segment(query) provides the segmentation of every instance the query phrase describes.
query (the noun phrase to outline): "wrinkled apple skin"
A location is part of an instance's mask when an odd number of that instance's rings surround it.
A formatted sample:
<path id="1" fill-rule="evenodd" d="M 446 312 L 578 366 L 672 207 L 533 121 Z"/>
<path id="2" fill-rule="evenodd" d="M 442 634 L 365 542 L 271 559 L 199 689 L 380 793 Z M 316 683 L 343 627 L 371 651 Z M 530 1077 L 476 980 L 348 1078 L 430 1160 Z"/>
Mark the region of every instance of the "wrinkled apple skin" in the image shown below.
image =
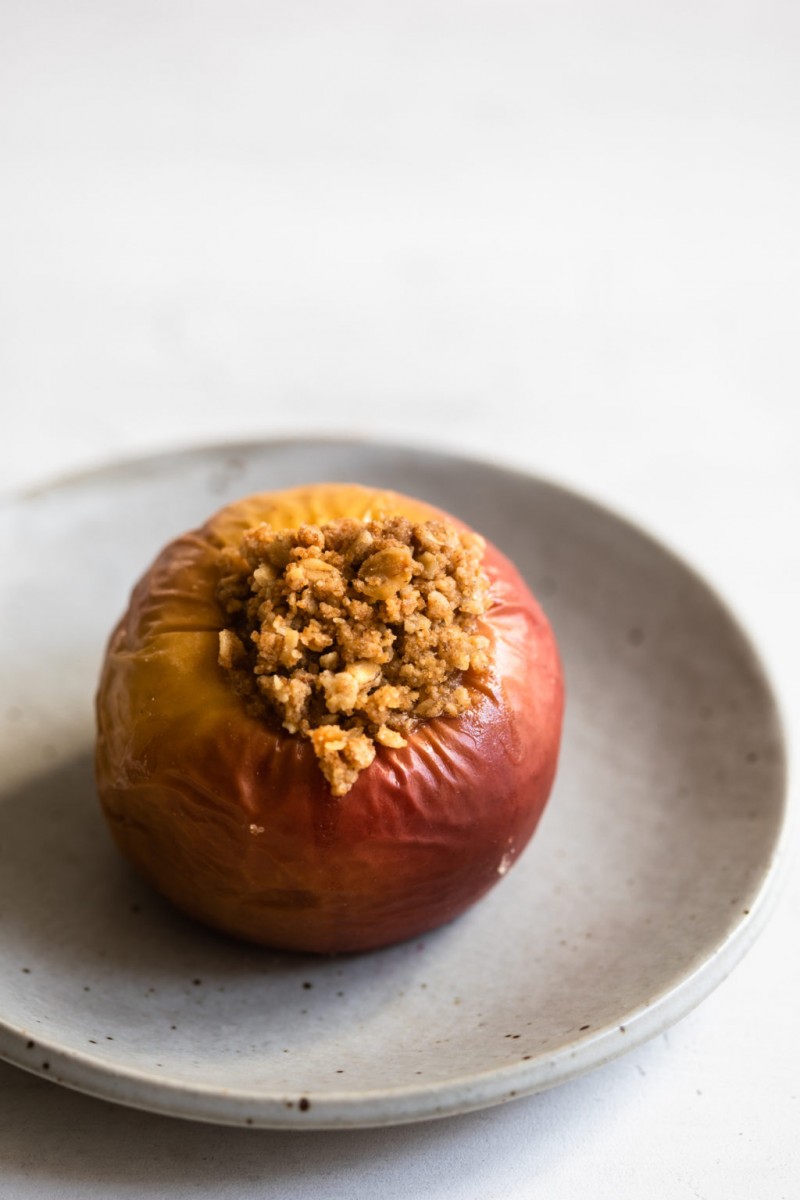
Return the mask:
<path id="1" fill-rule="evenodd" d="M 480 626 L 493 642 L 494 667 L 485 677 L 464 677 L 474 696 L 474 706 L 460 717 L 423 722 L 402 750 L 377 747 L 376 759 L 343 798 L 332 797 L 308 742 L 247 715 L 216 658 L 224 614 L 215 599 L 219 550 L 238 543 L 243 530 L 265 519 L 277 528 L 394 511 L 419 521 L 444 514 L 406 496 L 351 485 L 329 484 L 247 498 L 222 510 L 202 528 L 170 542 L 135 588 L 128 609 L 110 639 L 97 694 L 96 779 L 103 810 L 119 849 L 160 892 L 188 915 L 229 934 L 274 948 L 323 953 L 366 951 L 416 936 L 456 917 L 498 881 L 531 838 L 550 791 L 557 762 L 563 707 L 562 670 L 550 625 L 511 562 L 488 543 L 484 563 L 491 585 L 492 604 Z"/>

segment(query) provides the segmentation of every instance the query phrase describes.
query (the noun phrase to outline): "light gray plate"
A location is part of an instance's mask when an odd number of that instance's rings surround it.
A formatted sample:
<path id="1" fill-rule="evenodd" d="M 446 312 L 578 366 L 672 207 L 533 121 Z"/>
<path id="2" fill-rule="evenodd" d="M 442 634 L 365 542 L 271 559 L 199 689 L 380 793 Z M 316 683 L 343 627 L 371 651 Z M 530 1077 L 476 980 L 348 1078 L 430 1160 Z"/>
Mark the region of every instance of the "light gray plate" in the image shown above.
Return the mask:
<path id="1" fill-rule="evenodd" d="M 716 986 L 750 945 L 763 922 L 783 850 L 785 768 L 781 732 L 769 687 L 747 638 L 703 581 L 642 532 L 575 494 L 521 474 L 441 455 L 351 442 L 293 441 L 204 450 L 113 467 L 27 495 L 0 509 L 0 551 L 4 568 L 0 638 L 0 1055 L 23 1067 L 95 1095 L 166 1113 L 239 1125 L 336 1127 L 386 1124 L 469 1110 L 552 1086 L 626 1051 L 680 1018 Z M 328 960 L 272 954 L 229 942 L 189 923 L 164 905 L 116 857 L 98 811 L 92 782 L 93 692 L 105 639 L 135 580 L 164 541 L 246 492 L 320 480 L 354 480 L 408 491 L 459 514 L 507 550 L 527 577 L 553 620 L 567 670 L 568 710 L 559 779 L 539 832 L 517 866 L 486 899 L 455 923 L 418 941 L 367 956 Z"/>

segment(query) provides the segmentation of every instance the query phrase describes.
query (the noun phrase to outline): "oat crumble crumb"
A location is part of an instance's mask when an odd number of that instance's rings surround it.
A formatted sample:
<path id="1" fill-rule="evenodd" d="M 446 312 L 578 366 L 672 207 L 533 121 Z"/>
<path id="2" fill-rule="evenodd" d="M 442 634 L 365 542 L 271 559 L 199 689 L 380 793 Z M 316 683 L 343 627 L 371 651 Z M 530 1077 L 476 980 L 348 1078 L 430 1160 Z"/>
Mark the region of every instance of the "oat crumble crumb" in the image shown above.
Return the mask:
<path id="1" fill-rule="evenodd" d="M 309 739 L 334 796 L 344 795 L 375 756 L 376 744 L 398 749 L 407 745 L 407 736 L 418 721 L 461 714 L 471 706 L 471 693 L 462 681 L 465 671 L 482 672 L 489 667 L 489 639 L 476 632 L 477 621 L 489 608 L 488 581 L 482 569 L 484 542 L 477 534 L 460 532 L 441 520 L 414 523 L 400 516 L 363 520 L 350 518 L 278 532 L 265 523 L 245 533 L 238 549 L 224 551 L 217 595 L 228 619 L 219 636 L 219 663 L 256 716 L 277 718 L 287 731 Z"/>

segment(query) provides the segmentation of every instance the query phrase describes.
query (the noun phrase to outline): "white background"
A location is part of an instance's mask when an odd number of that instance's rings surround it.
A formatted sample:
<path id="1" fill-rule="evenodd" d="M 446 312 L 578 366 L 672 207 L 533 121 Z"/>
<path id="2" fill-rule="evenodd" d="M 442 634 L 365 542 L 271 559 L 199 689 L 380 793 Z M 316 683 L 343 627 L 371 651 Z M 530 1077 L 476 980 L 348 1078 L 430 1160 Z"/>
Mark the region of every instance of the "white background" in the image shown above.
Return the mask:
<path id="1" fill-rule="evenodd" d="M 800 10 L 788 0 L 573 2 L 193 0 L 4 0 L 0 10 L 0 488 L 7 493 L 110 458 L 243 436 L 339 431 L 468 451 L 544 473 L 592 494 L 647 525 L 697 565 L 726 595 L 760 643 L 793 727 L 800 714 Z M 468 1200 L 593 1197 L 793 1200 L 800 1192 L 800 887 L 796 871 L 766 933 L 728 982 L 667 1035 L 584 1079 L 501 1109 L 398 1130 L 292 1135 L 207 1128 L 103 1105 L 0 1064 L 0 1191 L 16 1198 L 99 1197 L 461 1198 Z"/>

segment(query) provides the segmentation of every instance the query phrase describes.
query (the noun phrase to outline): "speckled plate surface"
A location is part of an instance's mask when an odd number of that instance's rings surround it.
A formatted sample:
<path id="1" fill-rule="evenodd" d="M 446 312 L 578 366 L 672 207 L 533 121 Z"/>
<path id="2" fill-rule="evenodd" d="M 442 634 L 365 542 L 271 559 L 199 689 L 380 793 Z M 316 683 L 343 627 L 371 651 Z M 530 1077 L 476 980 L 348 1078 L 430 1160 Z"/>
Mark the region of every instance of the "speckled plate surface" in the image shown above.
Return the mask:
<path id="1" fill-rule="evenodd" d="M 133 1106 L 209 1121 L 272 1127 L 379 1125 L 461 1112 L 553 1086 L 621 1054 L 680 1018 L 724 978 L 762 926 L 783 854 L 785 772 L 783 743 L 772 694 L 746 637 L 701 579 L 643 533 L 574 493 L 500 468 L 409 450 L 347 442 L 297 441 L 211 449 L 117 466 L 26 495 L 0 508 L 2 560 L 0 658 L 0 1056 L 64 1084 Z M 93 691 L 106 636 L 133 582 L 163 543 L 225 502 L 249 492 L 325 479 L 381 484 L 416 494 L 464 517 L 514 557 L 553 620 L 567 670 L 568 706 L 561 767 L 551 803 L 533 843 L 496 890 L 457 922 L 421 940 L 363 957 L 326 960 L 273 954 L 235 944 L 196 927 L 169 909 L 118 860 L 99 815 L 92 781 Z"/>

